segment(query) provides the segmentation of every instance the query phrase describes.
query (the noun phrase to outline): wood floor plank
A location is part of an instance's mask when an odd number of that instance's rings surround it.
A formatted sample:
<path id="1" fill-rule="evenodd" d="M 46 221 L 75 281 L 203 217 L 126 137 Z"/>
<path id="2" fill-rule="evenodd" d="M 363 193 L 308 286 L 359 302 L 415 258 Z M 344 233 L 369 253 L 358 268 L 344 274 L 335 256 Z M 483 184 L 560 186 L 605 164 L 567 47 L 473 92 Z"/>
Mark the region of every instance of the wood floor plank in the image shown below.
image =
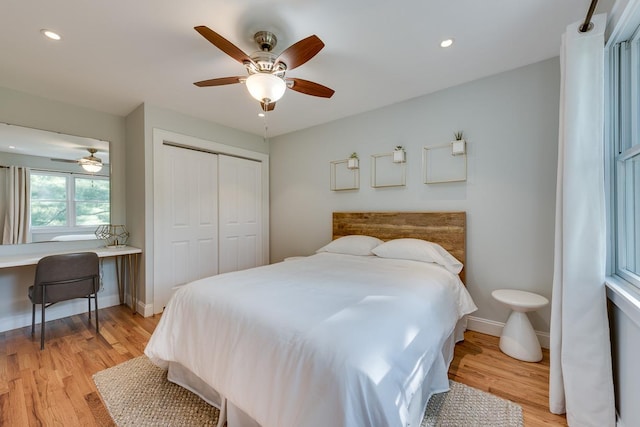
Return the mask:
<path id="1" fill-rule="evenodd" d="M 88 321 L 86 314 L 47 322 L 45 350 L 39 351 L 39 327 L 32 338 L 29 327 L 0 333 L 0 426 L 56 425 L 89 427 L 94 426 L 114 426 L 93 381 L 93 375 L 97 372 L 141 355 L 160 318 L 156 316 L 145 318 L 134 314 L 124 305 L 99 310 L 101 334 L 96 336 L 94 323 Z M 498 338 L 471 331 L 467 331 L 463 342 L 458 344 L 449 373 L 451 379 L 516 402 L 523 407 L 525 426 L 567 426 L 566 418 L 548 412 L 548 390 L 549 358 L 548 351 L 544 351 L 544 360 L 539 363 L 526 363 L 511 358 L 499 351 Z"/>
<path id="2" fill-rule="evenodd" d="M 97 392 L 91 392 L 85 396 L 85 400 L 93 416 L 96 425 L 102 427 L 109 427 L 116 426 L 112 419 L 102 401 Z"/>
<path id="3" fill-rule="evenodd" d="M 3 413 L 6 413 L 7 420 L 6 425 L 12 425 L 21 426 L 30 425 L 29 416 L 25 399 L 25 392 L 22 379 L 18 378 L 10 382 L 8 395 L 6 405 L 3 405 Z M 4 410 L 6 407 L 6 412 Z"/>

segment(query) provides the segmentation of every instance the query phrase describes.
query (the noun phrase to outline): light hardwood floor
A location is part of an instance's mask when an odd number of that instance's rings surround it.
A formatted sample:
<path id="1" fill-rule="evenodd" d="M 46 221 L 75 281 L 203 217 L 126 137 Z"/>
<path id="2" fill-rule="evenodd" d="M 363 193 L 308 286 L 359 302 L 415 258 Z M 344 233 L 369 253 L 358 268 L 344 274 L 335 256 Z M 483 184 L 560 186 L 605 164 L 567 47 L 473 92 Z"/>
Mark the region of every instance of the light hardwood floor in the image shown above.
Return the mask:
<path id="1" fill-rule="evenodd" d="M 39 351 L 39 328 L 33 338 L 30 334 L 30 327 L 0 333 L 0 426 L 7 426 L 113 426 L 112 422 L 97 392 L 92 376 L 97 372 L 143 354 L 144 348 L 160 317 L 143 318 L 139 315 L 132 315 L 128 308 L 119 306 L 100 310 L 100 335 L 96 337 L 94 327 L 88 324 L 86 314 L 48 322 L 45 351 Z M 514 360 L 499 351 L 497 338 L 474 332 L 467 332 L 465 341 L 457 345 L 455 357 L 450 370 L 451 379 L 514 401 L 523 407 L 525 426 L 567 426 L 565 417 L 551 415 L 547 409 L 548 394 L 547 390 L 549 363 L 548 352 L 544 351 L 544 360 L 540 363 L 527 363 Z"/>
<path id="2" fill-rule="evenodd" d="M 552 414 L 548 411 L 549 351 L 543 348 L 543 360 L 538 363 L 523 362 L 512 358 L 499 351 L 499 338 L 471 331 L 467 331 L 463 342 L 457 344 L 454 359 L 449 370 L 450 379 L 493 394 L 520 404 L 523 408 L 524 422 L 525 426 L 567 426 L 566 417 Z"/>

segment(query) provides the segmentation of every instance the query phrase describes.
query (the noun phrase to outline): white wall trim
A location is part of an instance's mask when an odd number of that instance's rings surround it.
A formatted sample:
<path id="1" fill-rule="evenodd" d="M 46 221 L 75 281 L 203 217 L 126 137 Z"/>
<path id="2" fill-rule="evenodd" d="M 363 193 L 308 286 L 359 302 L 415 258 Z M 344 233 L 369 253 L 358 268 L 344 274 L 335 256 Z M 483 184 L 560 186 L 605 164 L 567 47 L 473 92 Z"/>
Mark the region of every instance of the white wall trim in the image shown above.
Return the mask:
<path id="1" fill-rule="evenodd" d="M 45 321 L 49 321 L 84 313 L 87 314 L 87 301 L 84 299 L 76 299 L 69 301 L 61 302 L 47 309 L 45 315 Z M 13 315 L 9 318 L 0 319 L 0 332 L 3 332 L 28 326 L 31 326 L 31 310 Z M 112 295 L 102 296 L 98 293 L 98 309 L 119 305 L 120 303 L 118 294 Z M 36 305 L 36 324 L 40 325 L 40 305 Z M 36 334 L 39 334 L 39 328 L 36 326 Z"/>
<path id="2" fill-rule="evenodd" d="M 637 288 L 614 276 L 607 276 L 605 283 L 607 290 L 607 297 L 637 326 L 640 327 L 640 293 Z"/>
<path id="3" fill-rule="evenodd" d="M 637 26 L 637 23 L 640 19 L 640 1 L 636 0 L 620 0 L 615 3 L 609 18 L 608 27 L 612 29 L 607 40 L 605 48 L 609 48 L 614 44 L 625 40 L 631 38 Z"/>
<path id="4" fill-rule="evenodd" d="M 137 313 L 141 314 L 144 317 L 148 317 L 153 316 L 153 304 L 146 304 L 142 301 L 138 300 L 137 303 Z"/>
<path id="5" fill-rule="evenodd" d="M 493 336 L 500 337 L 505 324 L 505 323 L 472 316 L 468 316 L 467 323 L 467 329 Z M 535 331 L 542 348 L 550 349 L 550 333 L 539 331 Z"/>

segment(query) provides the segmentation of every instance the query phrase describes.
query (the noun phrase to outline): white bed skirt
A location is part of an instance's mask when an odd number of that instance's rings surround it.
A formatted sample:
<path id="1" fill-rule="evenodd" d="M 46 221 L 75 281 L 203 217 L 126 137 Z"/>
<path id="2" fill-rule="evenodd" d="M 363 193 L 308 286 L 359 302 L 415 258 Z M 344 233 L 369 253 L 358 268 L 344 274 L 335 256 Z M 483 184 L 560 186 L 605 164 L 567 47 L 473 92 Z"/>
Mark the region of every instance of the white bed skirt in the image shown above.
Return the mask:
<path id="1" fill-rule="evenodd" d="M 259 423 L 254 420 L 241 409 L 221 395 L 189 370 L 177 362 L 170 362 L 167 376 L 168 380 L 189 390 L 196 394 L 208 403 L 220 410 L 218 427 L 223 427 L 226 420 L 228 427 L 261 427 Z M 447 371 L 454 355 L 455 344 L 463 340 L 467 324 L 467 316 L 464 316 L 457 324 L 453 333 L 449 336 L 442 349 L 442 357 L 437 359 L 420 387 L 414 395 L 409 407 L 411 421 L 406 427 L 419 427 L 422 421 L 426 407 L 431 396 L 436 393 L 440 393 L 449 390 L 449 384 L 436 383 L 432 377 L 432 372 L 437 371 L 435 367 L 440 363 L 444 364 Z"/>

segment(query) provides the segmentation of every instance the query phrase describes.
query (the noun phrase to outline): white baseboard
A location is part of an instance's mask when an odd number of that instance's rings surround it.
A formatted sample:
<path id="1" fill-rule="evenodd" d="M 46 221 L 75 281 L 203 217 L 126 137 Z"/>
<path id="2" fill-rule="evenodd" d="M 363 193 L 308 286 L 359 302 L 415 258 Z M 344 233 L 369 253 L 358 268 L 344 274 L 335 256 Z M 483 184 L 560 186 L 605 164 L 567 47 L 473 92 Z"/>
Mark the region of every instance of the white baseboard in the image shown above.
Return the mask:
<path id="1" fill-rule="evenodd" d="M 153 304 L 145 304 L 141 301 L 138 300 L 137 305 L 137 312 L 141 314 L 144 317 L 149 317 L 153 315 Z"/>
<path id="2" fill-rule="evenodd" d="M 83 299 L 77 299 L 58 303 L 46 310 L 46 321 L 54 320 L 87 312 L 87 302 Z M 31 325 L 31 306 L 29 302 L 29 311 L 24 311 L 5 318 L 0 318 L 0 332 L 3 332 Z M 103 296 L 99 294 L 98 305 L 100 309 L 120 305 L 120 302 L 118 294 Z M 153 304 L 146 304 L 138 299 L 137 304 L 137 312 L 144 317 L 149 317 L 153 315 Z M 40 306 L 36 307 L 36 324 L 40 324 Z"/>
<path id="3" fill-rule="evenodd" d="M 46 310 L 46 321 L 58 319 L 87 312 L 88 308 L 86 299 L 77 299 L 68 301 L 57 303 Z M 0 319 L 0 332 L 3 332 L 31 325 L 31 306 L 29 302 L 29 310 L 25 312 L 15 314 L 10 317 Z M 115 295 L 98 296 L 98 309 L 114 306 L 120 304 L 119 297 L 116 293 Z M 40 324 L 40 306 L 36 306 L 36 324 Z"/>
<path id="4" fill-rule="evenodd" d="M 467 321 L 467 329 L 493 336 L 499 337 L 505 324 L 504 323 L 472 316 L 468 316 Z M 550 346 L 550 336 L 548 332 L 535 331 L 542 348 L 548 349 Z"/>

